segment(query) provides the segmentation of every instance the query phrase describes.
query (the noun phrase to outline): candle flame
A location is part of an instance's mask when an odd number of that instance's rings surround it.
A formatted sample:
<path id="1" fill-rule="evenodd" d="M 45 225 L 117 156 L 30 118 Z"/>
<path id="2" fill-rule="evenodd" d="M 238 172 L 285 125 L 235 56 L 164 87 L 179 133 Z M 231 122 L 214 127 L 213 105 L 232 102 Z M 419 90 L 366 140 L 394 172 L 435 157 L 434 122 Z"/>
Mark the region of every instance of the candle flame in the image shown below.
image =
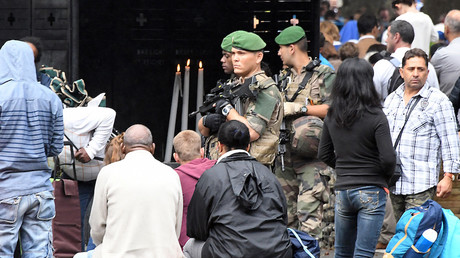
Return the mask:
<path id="1" fill-rule="evenodd" d="M 187 68 L 190 64 L 190 59 L 187 60 L 187 66 L 186 64 Z"/>
<path id="2" fill-rule="evenodd" d="M 202 66 L 202 61 L 200 61 L 199 63 L 199 67 L 201 70 Z"/>
<path id="3" fill-rule="evenodd" d="M 177 67 L 177 72 L 180 72 L 180 64 L 178 64 Z"/>

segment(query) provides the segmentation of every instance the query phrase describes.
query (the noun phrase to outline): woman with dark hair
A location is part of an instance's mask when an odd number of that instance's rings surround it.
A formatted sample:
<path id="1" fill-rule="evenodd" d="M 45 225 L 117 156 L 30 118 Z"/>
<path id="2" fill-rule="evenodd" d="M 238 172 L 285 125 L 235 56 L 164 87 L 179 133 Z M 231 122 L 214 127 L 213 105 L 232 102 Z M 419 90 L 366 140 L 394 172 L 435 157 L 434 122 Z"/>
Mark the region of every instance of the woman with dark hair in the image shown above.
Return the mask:
<path id="1" fill-rule="evenodd" d="M 291 258 L 292 252 L 291 245 L 287 230 L 287 207 L 282 188 L 273 173 L 248 153 L 250 140 L 249 129 L 242 123 L 234 119 L 221 125 L 218 135 L 220 157 L 215 165 L 203 173 L 196 185 L 194 193 L 188 208 L 187 221 L 187 235 L 192 238 L 184 245 L 184 256 L 189 257 L 242 257 L 249 258 L 268 257 Z"/>
<path id="2" fill-rule="evenodd" d="M 393 174 L 395 165 L 395 154 L 392 143 L 387 119 L 381 108 L 379 98 L 373 83 L 373 68 L 366 60 L 357 58 L 349 58 L 344 61 L 337 71 L 337 76 L 331 94 L 332 102 L 324 122 L 323 130 L 318 153 L 319 158 L 327 164 L 335 169 L 337 176 L 336 184 L 335 227 L 336 232 L 335 243 L 335 257 L 373 257 L 383 221 L 388 188 L 387 182 Z"/>

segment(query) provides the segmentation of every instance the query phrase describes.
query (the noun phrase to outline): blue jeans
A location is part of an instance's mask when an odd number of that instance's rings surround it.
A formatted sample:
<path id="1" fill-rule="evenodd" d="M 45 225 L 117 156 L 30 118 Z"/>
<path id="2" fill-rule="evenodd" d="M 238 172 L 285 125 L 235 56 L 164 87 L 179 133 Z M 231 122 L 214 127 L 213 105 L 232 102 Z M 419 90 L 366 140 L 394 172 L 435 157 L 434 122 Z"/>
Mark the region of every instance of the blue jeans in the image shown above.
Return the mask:
<path id="1" fill-rule="evenodd" d="M 49 191 L 45 191 L 39 193 L 5 199 L 0 201 L 0 257 L 13 257 L 16 245 L 18 241 L 18 237 L 20 234 L 23 258 L 48 257 L 52 257 L 53 253 L 52 240 L 52 220 L 55 216 L 55 206 L 53 193 Z"/>
<path id="2" fill-rule="evenodd" d="M 82 249 L 80 250 L 85 251 L 85 247 L 86 243 L 85 242 L 85 231 L 87 230 L 85 227 L 85 215 L 88 208 L 91 209 L 88 205 L 90 201 L 93 197 L 94 196 L 95 180 L 86 182 L 82 181 L 78 181 L 78 186 L 80 203 L 81 215 L 81 223 Z"/>
<path id="3" fill-rule="evenodd" d="M 374 257 L 375 250 L 384 218 L 386 200 L 387 196 L 383 188 L 372 186 L 367 186 L 346 190 L 336 190 L 335 221 L 335 257 Z"/>

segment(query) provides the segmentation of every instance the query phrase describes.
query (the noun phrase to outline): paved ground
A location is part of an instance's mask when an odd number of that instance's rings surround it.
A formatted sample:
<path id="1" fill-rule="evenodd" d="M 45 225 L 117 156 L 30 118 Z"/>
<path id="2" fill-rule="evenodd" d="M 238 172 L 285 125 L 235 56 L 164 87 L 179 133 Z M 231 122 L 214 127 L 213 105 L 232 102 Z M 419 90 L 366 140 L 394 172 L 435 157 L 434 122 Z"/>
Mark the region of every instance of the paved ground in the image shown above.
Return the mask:
<path id="1" fill-rule="evenodd" d="M 322 249 L 320 258 L 334 258 L 334 250 L 323 250 Z M 374 257 L 375 258 L 382 258 L 385 250 L 383 249 L 377 249 L 375 254 Z"/>

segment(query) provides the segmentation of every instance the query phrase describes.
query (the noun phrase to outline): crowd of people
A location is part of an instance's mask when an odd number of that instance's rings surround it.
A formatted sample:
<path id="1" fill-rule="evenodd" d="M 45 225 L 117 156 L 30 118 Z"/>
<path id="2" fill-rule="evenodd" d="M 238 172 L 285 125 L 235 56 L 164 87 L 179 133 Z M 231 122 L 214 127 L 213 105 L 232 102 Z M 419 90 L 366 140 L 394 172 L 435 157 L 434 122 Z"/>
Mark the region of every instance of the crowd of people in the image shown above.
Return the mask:
<path id="1" fill-rule="evenodd" d="M 396 222 L 407 209 L 418 206 L 435 197 L 448 198 L 460 168 L 460 145 L 457 115 L 451 101 L 460 99 L 460 10 L 451 10 L 445 17 L 443 35 L 446 45 L 430 52 L 430 44 L 438 43 L 439 37 L 429 17 L 418 10 L 413 0 L 397 0 L 392 3 L 397 17 L 391 22 L 386 8 L 380 9 L 378 15 L 364 13 L 347 22 L 337 19 L 334 11 L 325 10 L 321 27 L 321 54 L 327 64 L 310 57 L 305 29 L 296 25 L 285 28 L 273 40 L 279 47 L 278 53 L 284 69 L 274 77 L 269 76 L 263 61 L 266 42 L 257 34 L 241 30 L 230 33 L 221 42 L 223 72 L 231 77 L 223 83 L 246 93 L 236 98 L 219 98 L 197 124 L 199 132 L 188 130 L 178 133 L 173 141 L 174 159 L 179 166 L 172 168 L 154 158 L 155 144 L 150 130 L 142 124 L 132 125 L 122 134 L 111 139 L 116 112 L 100 105 L 100 98 L 85 102 L 85 106 L 70 106 L 51 90 L 52 81 L 34 68 L 40 57 L 41 45 L 32 38 L 7 41 L 0 51 L 0 256 L 12 257 L 19 241 L 23 257 L 53 257 L 52 223 L 55 213 L 48 157 L 58 157 L 64 177 L 78 181 L 81 217 L 81 251 L 75 257 L 294 257 L 288 228 L 306 232 L 327 247 L 325 229 L 333 222 L 335 257 L 373 257 L 377 248 L 384 248 L 394 233 Z M 326 207 L 334 207 L 334 220 L 327 220 Z M 324 2 L 323 9 L 331 8 Z"/>

